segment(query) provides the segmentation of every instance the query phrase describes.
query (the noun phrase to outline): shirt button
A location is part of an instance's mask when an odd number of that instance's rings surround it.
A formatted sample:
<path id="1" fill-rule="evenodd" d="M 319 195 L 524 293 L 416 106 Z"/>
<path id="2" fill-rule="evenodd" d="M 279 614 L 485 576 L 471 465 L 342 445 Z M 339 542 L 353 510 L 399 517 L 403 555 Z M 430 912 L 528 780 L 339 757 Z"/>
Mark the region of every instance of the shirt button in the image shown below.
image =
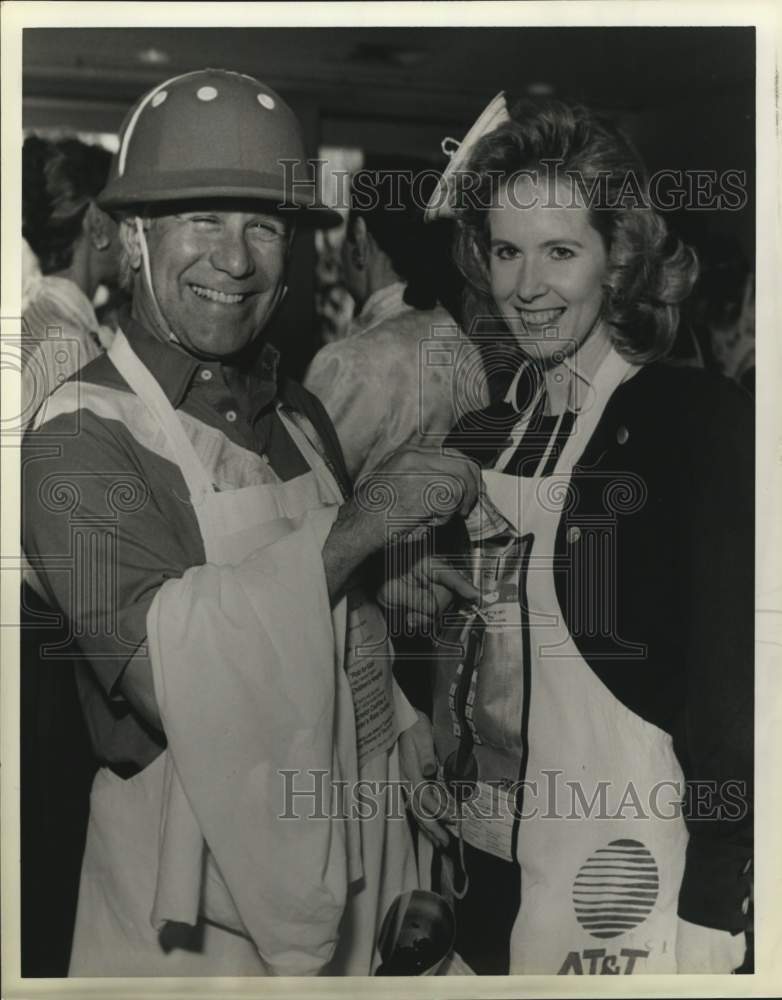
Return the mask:
<path id="1" fill-rule="evenodd" d="M 743 915 L 747 915 L 749 909 L 749 905 L 750 901 L 749 897 L 746 897 L 742 902 L 741 907 L 741 911 Z"/>
<path id="2" fill-rule="evenodd" d="M 213 372 L 208 369 L 203 369 L 200 376 L 202 380 L 206 381 L 210 381 L 213 377 Z"/>
<path id="3" fill-rule="evenodd" d="M 629 438 L 629 433 L 628 429 L 624 426 L 620 426 L 617 431 L 616 438 L 618 443 L 621 445 L 625 444 Z"/>
<path id="4" fill-rule="evenodd" d="M 237 413 L 233 410 L 228 410 L 225 415 L 227 421 L 231 423 L 235 422 L 237 419 Z"/>
<path id="5" fill-rule="evenodd" d="M 568 530 L 566 536 L 568 542 L 573 543 L 577 542 L 581 536 L 581 529 L 577 526 L 571 526 Z"/>

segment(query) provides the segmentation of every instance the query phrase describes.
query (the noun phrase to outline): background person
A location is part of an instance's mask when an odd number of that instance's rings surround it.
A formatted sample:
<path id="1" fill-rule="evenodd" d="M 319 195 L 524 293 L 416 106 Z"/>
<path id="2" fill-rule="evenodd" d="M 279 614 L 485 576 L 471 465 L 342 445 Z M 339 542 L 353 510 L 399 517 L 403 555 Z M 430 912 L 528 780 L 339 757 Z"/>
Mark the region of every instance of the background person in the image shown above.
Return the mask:
<path id="1" fill-rule="evenodd" d="M 114 220 L 96 206 L 95 200 L 107 180 L 112 155 L 102 147 L 67 138 L 54 143 L 33 135 L 24 141 L 22 179 L 23 203 L 23 236 L 37 259 L 39 273 L 25 287 L 23 322 L 22 413 L 27 424 L 48 394 L 110 345 L 112 331 L 99 323 L 92 302 L 99 285 L 111 288 L 117 285 L 119 244 Z"/>
<path id="2" fill-rule="evenodd" d="M 323 347 L 311 362 L 304 385 L 321 400 L 335 425 L 350 474 L 356 479 L 376 468 L 393 451 L 412 442 L 437 451 L 460 415 L 489 402 L 480 348 L 460 329 L 461 303 L 464 281 L 452 258 L 452 224 L 446 220 L 430 225 L 424 224 L 424 207 L 437 184 L 438 174 L 423 161 L 398 157 L 371 158 L 352 176 L 347 231 L 342 247 L 342 277 L 357 306 L 347 337 Z M 431 702 L 423 660 L 430 651 L 430 636 L 396 615 L 393 608 L 407 602 L 397 595 L 386 609 L 397 655 L 395 673 L 414 705 L 425 710 Z M 407 730 L 400 743 L 406 777 L 415 785 L 424 780 L 423 770 L 430 762 L 428 724 L 422 719 L 424 730 L 419 741 L 419 726 Z M 441 584 L 465 588 L 452 568 L 440 562 L 430 568 Z M 380 582 L 385 572 L 377 560 L 376 573 Z M 440 835 L 436 824 L 426 824 L 433 836 Z"/>
<path id="3" fill-rule="evenodd" d="M 343 279 L 357 306 L 347 337 L 323 347 L 310 364 L 304 384 L 321 400 L 335 425 L 351 475 L 357 478 L 399 447 L 417 439 L 437 447 L 462 411 L 476 408 L 486 401 L 480 352 L 459 329 L 462 279 L 451 258 L 451 225 L 444 221 L 428 227 L 423 220 L 423 209 L 438 176 L 425 162 L 391 157 L 369 161 L 352 177 L 350 209 L 342 251 Z"/>
<path id="4" fill-rule="evenodd" d="M 737 382 L 754 395 L 755 373 L 755 278 L 751 268 L 737 241 L 728 237 L 713 237 L 705 242 L 701 256 L 701 274 L 689 304 L 690 319 L 706 363 Z"/>
<path id="5" fill-rule="evenodd" d="M 676 332 L 679 305 L 694 284 L 696 262 L 653 211 L 612 202 L 629 173 L 645 178 L 637 154 L 614 126 L 583 108 L 554 102 L 519 102 L 477 136 L 458 164 L 468 174 L 476 200 L 460 199 L 458 171 L 454 173 L 454 204 L 459 219 L 458 258 L 484 313 L 500 317 L 527 357 L 503 402 L 464 418 L 446 443 L 482 461 L 485 496 L 466 522 L 474 577 L 485 603 L 478 614 L 442 635 L 461 644 L 462 656 L 435 661 L 434 732 L 437 756 L 445 784 L 505 820 L 457 822 L 449 850 L 434 856 L 433 874 L 455 897 L 458 952 L 480 973 L 583 973 L 594 971 L 587 957 L 601 948 L 602 972 L 619 971 L 620 956 L 633 955 L 632 972 L 731 972 L 742 963 L 748 919 L 752 855 L 753 695 L 753 442 L 751 402 L 734 384 L 703 370 L 663 364 Z M 581 790 L 587 801 L 606 782 L 606 803 L 568 816 L 551 796 L 551 775 Z M 572 180 L 589 187 L 601 174 L 609 179 L 605 198 L 588 209 Z M 661 781 L 673 789 L 665 818 L 649 804 Z M 546 173 L 546 162 L 558 161 L 559 182 Z M 686 786 L 683 816 L 676 808 Z"/>

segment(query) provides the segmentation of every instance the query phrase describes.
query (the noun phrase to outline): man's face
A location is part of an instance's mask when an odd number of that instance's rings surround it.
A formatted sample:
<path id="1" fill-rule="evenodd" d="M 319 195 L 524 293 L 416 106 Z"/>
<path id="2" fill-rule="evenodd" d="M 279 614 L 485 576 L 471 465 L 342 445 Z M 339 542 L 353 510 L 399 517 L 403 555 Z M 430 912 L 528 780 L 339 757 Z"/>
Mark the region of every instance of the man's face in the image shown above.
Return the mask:
<path id="1" fill-rule="evenodd" d="M 157 303 L 171 331 L 188 352 L 200 357 L 215 358 L 233 355 L 245 348 L 261 334 L 276 306 L 283 281 L 289 241 L 286 223 L 278 216 L 240 206 L 244 210 L 227 209 L 224 204 L 220 206 L 198 207 L 155 218 L 146 232 L 152 282 Z M 148 295 L 145 281 L 138 290 Z"/>

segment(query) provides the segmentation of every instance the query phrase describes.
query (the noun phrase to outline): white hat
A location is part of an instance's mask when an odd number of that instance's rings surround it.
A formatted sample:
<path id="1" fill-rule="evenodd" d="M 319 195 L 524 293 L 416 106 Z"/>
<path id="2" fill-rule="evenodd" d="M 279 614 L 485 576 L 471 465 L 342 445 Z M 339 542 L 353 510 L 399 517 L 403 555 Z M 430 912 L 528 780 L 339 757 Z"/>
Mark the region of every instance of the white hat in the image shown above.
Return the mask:
<path id="1" fill-rule="evenodd" d="M 500 91 L 490 102 L 466 134 L 461 143 L 449 137 L 442 140 L 441 148 L 450 160 L 427 204 L 424 215 L 425 222 L 431 222 L 438 219 L 455 217 L 454 201 L 456 193 L 455 181 L 459 170 L 464 167 L 478 140 L 502 124 L 510 120 L 504 91 Z"/>

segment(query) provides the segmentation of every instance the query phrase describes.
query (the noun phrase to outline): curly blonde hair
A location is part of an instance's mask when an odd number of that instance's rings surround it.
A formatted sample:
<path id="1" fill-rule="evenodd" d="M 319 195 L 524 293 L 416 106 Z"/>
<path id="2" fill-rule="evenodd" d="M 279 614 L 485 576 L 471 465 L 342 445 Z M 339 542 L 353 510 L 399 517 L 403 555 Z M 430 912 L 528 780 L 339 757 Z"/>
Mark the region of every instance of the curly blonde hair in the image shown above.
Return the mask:
<path id="1" fill-rule="evenodd" d="M 550 177 L 551 163 L 556 165 L 556 176 L 576 182 L 580 192 L 589 192 L 587 203 L 591 223 L 603 239 L 608 258 L 602 315 L 611 328 L 614 346 L 621 355 L 637 364 L 664 358 L 673 345 L 679 321 L 679 304 L 688 296 L 697 277 L 698 265 L 694 251 L 671 234 L 663 218 L 649 203 L 647 173 L 638 153 L 614 124 L 584 107 L 550 99 L 539 101 L 524 99 L 509 105 L 510 120 L 480 139 L 456 184 L 460 197 L 457 213 L 458 225 L 454 252 L 456 261 L 469 285 L 465 300 L 465 328 L 482 316 L 498 316 L 489 285 L 489 240 L 487 211 L 499 186 L 520 172 L 545 169 Z"/>

